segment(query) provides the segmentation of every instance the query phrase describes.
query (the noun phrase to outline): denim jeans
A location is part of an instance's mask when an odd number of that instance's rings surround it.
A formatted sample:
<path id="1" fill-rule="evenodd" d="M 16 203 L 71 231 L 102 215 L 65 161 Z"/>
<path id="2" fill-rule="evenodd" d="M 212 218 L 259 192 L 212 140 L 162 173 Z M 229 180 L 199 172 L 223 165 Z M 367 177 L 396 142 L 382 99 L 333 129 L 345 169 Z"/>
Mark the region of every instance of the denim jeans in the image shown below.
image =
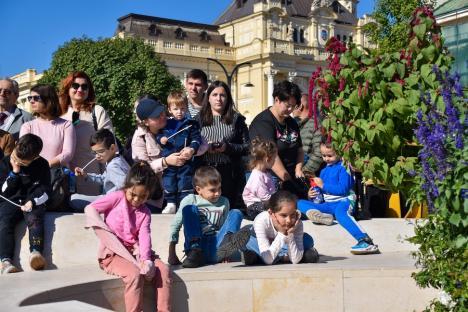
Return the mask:
<path id="1" fill-rule="evenodd" d="M 313 202 L 309 200 L 299 200 L 297 204 L 298 209 L 301 213 L 306 214 L 308 210 L 313 209 L 318 210 L 323 213 L 332 214 L 340 225 L 358 241 L 367 235 L 366 234 L 359 225 L 356 220 L 352 217 L 353 203 L 348 199 L 332 202 L 326 202 L 318 204 Z"/>
<path id="2" fill-rule="evenodd" d="M 4 259 L 7 258 L 12 259 L 14 254 L 15 240 L 14 235 L 15 225 L 24 219 L 28 228 L 29 235 L 30 253 L 34 250 L 41 252 L 43 251 L 44 243 L 44 223 L 45 205 L 36 206 L 31 212 L 23 212 L 17 207 L 5 201 L 0 204 L 0 259 Z"/>
<path id="3" fill-rule="evenodd" d="M 261 256 L 256 235 L 252 227 L 251 231 L 251 235 L 249 240 L 246 246 L 246 249 L 253 251 L 261 258 Z M 310 249 L 314 246 L 314 242 L 312 237 L 307 233 L 303 233 L 303 241 L 304 251 Z M 281 257 L 288 255 L 288 246 L 284 245 L 281 249 L 274 261 L 273 263 L 277 263 Z"/>
<path id="4" fill-rule="evenodd" d="M 229 211 L 227 218 L 215 235 L 203 235 L 200 223 L 200 219 L 198 207 L 194 205 L 189 205 L 184 207 L 182 212 L 183 216 L 183 223 L 185 239 L 184 248 L 185 252 L 188 252 L 191 248 L 191 244 L 195 239 L 200 239 L 200 246 L 203 251 L 207 263 L 217 263 L 216 251 L 227 233 L 234 233 L 239 230 L 243 217 L 243 215 L 241 211 L 237 209 L 233 209 Z"/>
<path id="5" fill-rule="evenodd" d="M 75 212 L 83 212 L 85 207 L 91 203 L 104 195 L 92 195 L 76 194 L 72 194 L 70 200 L 70 206 L 73 210 Z"/>

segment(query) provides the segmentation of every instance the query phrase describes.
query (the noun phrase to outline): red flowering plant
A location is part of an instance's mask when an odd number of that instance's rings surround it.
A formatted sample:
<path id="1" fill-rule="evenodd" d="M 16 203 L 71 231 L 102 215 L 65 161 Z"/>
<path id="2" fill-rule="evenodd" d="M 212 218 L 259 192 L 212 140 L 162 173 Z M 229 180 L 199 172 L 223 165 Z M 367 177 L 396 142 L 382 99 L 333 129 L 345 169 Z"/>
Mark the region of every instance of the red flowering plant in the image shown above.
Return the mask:
<path id="1" fill-rule="evenodd" d="M 322 116 L 322 125 L 329 136 L 336 150 L 341 152 L 344 160 L 363 173 L 364 179 L 376 181 L 384 188 L 395 192 L 408 190 L 418 182 L 411 174 L 417 167 L 418 144 L 413 131 L 416 126 L 416 114 L 421 106 L 421 91 L 436 92 L 438 82 L 432 70 L 434 63 L 442 70 L 447 70 L 452 59 L 442 48 L 443 44 L 439 28 L 430 10 L 426 7 L 415 10 L 411 22 L 412 29 L 408 35 L 408 48 L 398 52 L 376 55 L 375 51 L 359 47 L 350 43 L 348 47 L 333 37 L 327 43 L 326 48 L 329 53 L 327 70 L 318 69 L 312 75 L 309 87 L 311 114 L 316 115 L 319 109 Z M 416 200 L 423 201 L 423 194 Z"/>

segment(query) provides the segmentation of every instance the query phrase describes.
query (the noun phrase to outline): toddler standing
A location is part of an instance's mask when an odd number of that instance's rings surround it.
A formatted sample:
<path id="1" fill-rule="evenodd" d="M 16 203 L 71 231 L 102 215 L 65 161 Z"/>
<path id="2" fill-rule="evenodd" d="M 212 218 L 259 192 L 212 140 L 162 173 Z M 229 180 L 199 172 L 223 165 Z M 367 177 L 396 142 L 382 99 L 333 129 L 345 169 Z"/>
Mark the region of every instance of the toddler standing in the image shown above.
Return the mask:
<path id="1" fill-rule="evenodd" d="M 269 171 L 272 167 L 277 155 L 277 146 L 271 141 L 258 138 L 252 140 L 250 153 L 251 158 L 250 163 L 251 173 L 244 189 L 242 196 L 247 208 L 247 216 L 253 221 L 257 215 L 265 210 L 265 204 L 270 198 L 272 194 L 276 192 L 275 184 Z"/>
<path id="2" fill-rule="evenodd" d="M 157 177 L 149 165 L 142 161 L 134 164 L 127 175 L 123 189 L 115 192 L 110 193 L 88 205 L 85 209 L 87 217 L 87 227 L 92 227 L 100 239 L 101 246 L 98 257 L 100 267 L 107 273 L 119 276 L 123 279 L 125 286 L 124 292 L 126 311 L 142 311 L 144 277 L 148 280 L 153 280 L 156 288 L 157 311 L 170 311 L 170 288 L 171 282 L 169 268 L 152 251 L 150 230 L 151 214 L 145 204 L 157 183 Z M 104 222 L 101 218 L 99 214 L 104 214 Z"/>
<path id="3" fill-rule="evenodd" d="M 172 118 L 167 120 L 167 124 L 158 134 L 156 138 L 158 143 L 162 148 L 161 156 L 166 157 L 173 153 L 180 152 L 187 160 L 183 166 L 168 166 L 163 173 L 163 184 L 167 204 L 161 213 L 166 214 L 172 214 L 176 213 L 177 203 L 187 195 L 193 192 L 192 180 L 194 169 L 194 165 L 192 156 L 196 153 L 202 142 L 199 125 L 197 121 L 193 120 L 188 113 L 188 99 L 179 91 L 169 93 L 167 100 L 168 110 Z"/>

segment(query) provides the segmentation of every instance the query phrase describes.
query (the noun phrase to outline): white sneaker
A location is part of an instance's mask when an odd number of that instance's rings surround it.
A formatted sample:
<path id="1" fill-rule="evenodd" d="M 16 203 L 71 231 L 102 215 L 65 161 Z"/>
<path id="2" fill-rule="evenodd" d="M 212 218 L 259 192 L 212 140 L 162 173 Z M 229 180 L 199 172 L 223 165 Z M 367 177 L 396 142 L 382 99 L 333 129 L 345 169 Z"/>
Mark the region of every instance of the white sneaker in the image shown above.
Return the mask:
<path id="1" fill-rule="evenodd" d="M 175 203 L 167 203 L 167 204 L 163 210 L 162 209 L 162 214 L 175 214 L 177 209 L 177 207 Z"/>

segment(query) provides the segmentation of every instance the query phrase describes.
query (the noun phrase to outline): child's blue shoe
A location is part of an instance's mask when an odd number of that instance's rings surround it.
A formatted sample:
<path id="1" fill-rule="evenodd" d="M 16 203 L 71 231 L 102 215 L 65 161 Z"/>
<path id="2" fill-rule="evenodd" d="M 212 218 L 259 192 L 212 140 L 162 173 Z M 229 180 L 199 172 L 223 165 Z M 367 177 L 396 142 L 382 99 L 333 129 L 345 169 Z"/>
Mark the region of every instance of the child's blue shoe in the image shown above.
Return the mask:
<path id="1" fill-rule="evenodd" d="M 361 239 L 360 239 L 358 243 L 352 247 L 351 248 L 350 252 L 353 254 L 357 255 L 372 254 L 379 253 L 378 245 L 375 245 L 370 237 L 367 236 Z"/>

